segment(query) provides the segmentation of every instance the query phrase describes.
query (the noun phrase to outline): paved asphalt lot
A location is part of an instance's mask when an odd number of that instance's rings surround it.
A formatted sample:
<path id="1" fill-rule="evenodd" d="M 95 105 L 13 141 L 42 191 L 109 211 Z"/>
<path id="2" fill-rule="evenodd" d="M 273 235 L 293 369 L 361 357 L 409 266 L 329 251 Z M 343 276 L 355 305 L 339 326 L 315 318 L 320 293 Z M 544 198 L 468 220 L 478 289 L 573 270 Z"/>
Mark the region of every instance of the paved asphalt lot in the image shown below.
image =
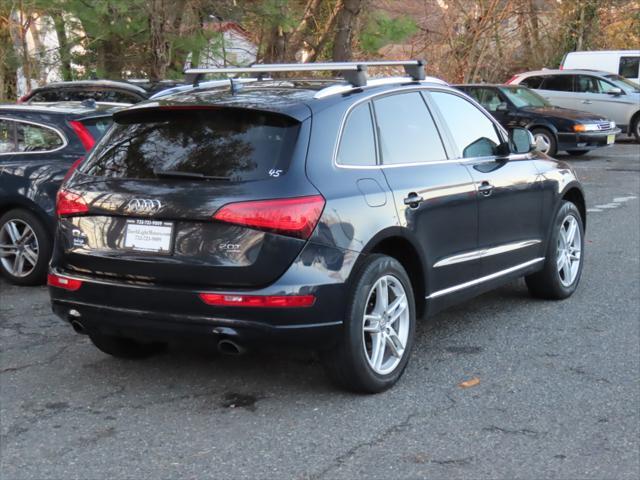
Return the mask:
<path id="1" fill-rule="evenodd" d="M 580 288 L 571 299 L 557 303 L 531 300 L 521 280 L 420 323 L 412 362 L 400 383 L 391 391 L 371 397 L 337 392 L 327 381 L 318 362 L 306 352 L 252 354 L 244 357 L 223 357 L 179 347 L 162 356 L 139 362 L 116 360 L 99 352 L 50 313 L 46 288 L 16 288 L 0 282 L 0 323 L 1 479 L 222 478 L 350 479 L 355 478 L 566 478 L 640 478 L 640 220 L 640 146 L 626 143 L 572 161 L 585 184 L 590 208 L 586 263 Z M 481 384 L 464 390 L 458 384 L 477 376 Z"/>

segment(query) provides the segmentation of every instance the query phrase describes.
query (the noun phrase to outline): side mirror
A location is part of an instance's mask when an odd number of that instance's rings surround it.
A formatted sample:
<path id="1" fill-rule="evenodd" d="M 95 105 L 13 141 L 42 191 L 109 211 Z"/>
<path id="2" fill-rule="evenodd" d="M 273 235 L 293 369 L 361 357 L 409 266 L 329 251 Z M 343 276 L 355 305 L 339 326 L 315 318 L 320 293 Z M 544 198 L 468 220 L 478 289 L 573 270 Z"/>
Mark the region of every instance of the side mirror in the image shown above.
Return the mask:
<path id="1" fill-rule="evenodd" d="M 519 128 L 517 127 L 509 130 L 509 139 L 513 153 L 522 154 L 528 153 L 536 149 L 536 143 L 534 138 L 531 132 L 524 128 Z"/>
<path id="2" fill-rule="evenodd" d="M 617 88 L 612 88 L 605 93 L 615 96 L 618 96 L 623 94 L 623 92 L 621 88 L 619 88 L 615 87 Z"/>
<path id="3" fill-rule="evenodd" d="M 508 105 L 504 102 L 503 102 L 498 105 L 497 106 L 495 111 L 500 112 L 504 112 L 508 111 Z"/>

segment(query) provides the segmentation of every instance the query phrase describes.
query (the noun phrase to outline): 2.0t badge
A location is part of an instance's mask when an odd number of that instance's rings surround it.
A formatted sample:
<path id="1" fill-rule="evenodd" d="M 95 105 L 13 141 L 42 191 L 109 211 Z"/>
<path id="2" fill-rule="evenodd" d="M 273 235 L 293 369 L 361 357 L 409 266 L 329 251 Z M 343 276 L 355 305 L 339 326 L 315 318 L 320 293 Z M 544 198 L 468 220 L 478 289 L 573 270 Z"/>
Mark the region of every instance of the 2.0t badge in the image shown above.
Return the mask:
<path id="1" fill-rule="evenodd" d="M 158 212 L 162 207 L 162 205 L 160 201 L 156 199 L 147 199 L 135 198 L 130 200 L 126 208 L 127 212 L 140 214 L 141 213 L 150 214 Z"/>

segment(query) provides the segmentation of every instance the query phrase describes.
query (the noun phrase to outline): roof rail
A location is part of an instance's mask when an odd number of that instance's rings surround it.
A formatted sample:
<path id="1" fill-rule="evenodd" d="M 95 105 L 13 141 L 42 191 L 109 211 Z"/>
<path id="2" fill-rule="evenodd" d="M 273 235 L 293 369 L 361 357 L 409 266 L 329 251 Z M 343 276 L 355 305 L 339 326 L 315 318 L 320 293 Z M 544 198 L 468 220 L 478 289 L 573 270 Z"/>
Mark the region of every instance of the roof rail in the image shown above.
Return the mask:
<path id="1" fill-rule="evenodd" d="M 192 83 L 196 87 L 205 74 L 258 74 L 258 79 L 262 78 L 265 74 L 279 72 L 303 72 L 334 71 L 341 72 L 344 78 L 355 87 L 361 87 L 367 85 L 367 67 L 381 67 L 402 66 L 407 74 L 415 81 L 425 80 L 425 60 L 411 60 L 409 61 L 380 61 L 346 62 L 306 63 L 276 64 L 255 64 L 249 67 L 192 68 L 184 70 L 186 82 Z"/>

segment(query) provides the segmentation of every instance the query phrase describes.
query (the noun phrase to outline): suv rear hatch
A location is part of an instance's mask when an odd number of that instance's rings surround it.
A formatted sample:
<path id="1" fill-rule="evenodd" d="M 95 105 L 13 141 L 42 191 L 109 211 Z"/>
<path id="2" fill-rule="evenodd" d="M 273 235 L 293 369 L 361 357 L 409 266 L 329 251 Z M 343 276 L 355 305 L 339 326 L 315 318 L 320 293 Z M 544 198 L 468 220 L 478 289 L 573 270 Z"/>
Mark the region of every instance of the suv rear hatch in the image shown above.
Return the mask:
<path id="1" fill-rule="evenodd" d="M 291 265 L 315 227 L 325 202 L 306 177 L 304 167 L 310 122 L 271 112 L 227 107 L 159 107 L 119 113 L 115 117 L 116 123 L 59 192 L 58 205 L 59 223 L 56 252 L 52 265 L 59 270 L 97 277 L 179 285 L 187 287 L 256 288 L 272 283 Z"/>

